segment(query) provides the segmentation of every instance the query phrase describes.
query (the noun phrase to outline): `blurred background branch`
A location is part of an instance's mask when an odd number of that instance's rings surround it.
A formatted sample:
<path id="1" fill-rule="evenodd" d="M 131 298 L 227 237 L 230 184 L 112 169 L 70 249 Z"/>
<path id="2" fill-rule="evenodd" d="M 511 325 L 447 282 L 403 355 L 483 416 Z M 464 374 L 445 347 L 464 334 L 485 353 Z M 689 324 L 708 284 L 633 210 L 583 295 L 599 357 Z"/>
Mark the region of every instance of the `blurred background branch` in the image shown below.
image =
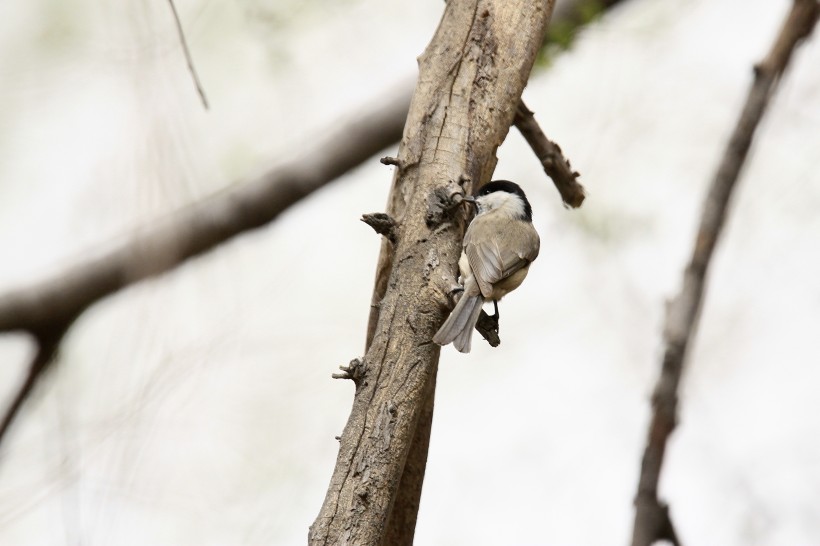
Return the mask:
<path id="1" fill-rule="evenodd" d="M 227 190 L 182 209 L 149 227 L 138 230 L 135 235 L 108 253 L 85 262 L 40 283 L 0 295 L 0 331 L 28 331 L 39 341 L 38 332 L 55 328 L 64 330 L 91 305 L 131 284 L 163 273 L 241 234 L 269 223 L 292 205 L 376 154 L 400 136 L 410 98 L 406 95 L 388 102 L 385 106 L 372 108 L 328 129 L 325 137 L 287 164 L 278 167 L 256 179 Z M 26 394 L 17 397 L 3 420 L 5 425 L 0 431 L 0 442 L 25 399 Z M 20 392 L 30 393 L 46 366 L 32 366 Z"/>
<path id="2" fill-rule="evenodd" d="M 820 4 L 815 0 L 795 0 L 767 57 L 755 67 L 753 83 L 705 199 L 691 257 L 683 278 L 683 286 L 668 306 L 663 334 L 664 351 L 660 373 L 652 397 L 652 415 L 641 465 L 641 470 L 635 502 L 635 516 L 631 546 L 650 546 L 658 541 L 666 540 L 677 546 L 681 544 L 670 516 L 667 504 L 661 501 L 658 492 L 660 475 L 669 438 L 676 426 L 678 407 L 678 392 L 688 348 L 695 334 L 705 290 L 706 277 L 714 251 L 728 214 L 729 202 L 752 143 L 755 132 L 795 48 L 811 33 L 820 12 Z"/>

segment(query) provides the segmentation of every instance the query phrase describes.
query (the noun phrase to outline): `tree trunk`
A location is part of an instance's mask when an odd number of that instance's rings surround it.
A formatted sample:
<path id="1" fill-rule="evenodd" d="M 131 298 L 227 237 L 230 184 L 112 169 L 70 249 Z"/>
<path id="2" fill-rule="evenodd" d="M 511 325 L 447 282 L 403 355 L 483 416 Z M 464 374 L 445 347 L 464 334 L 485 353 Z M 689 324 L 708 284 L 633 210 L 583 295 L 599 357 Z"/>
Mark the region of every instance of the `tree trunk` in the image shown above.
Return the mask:
<path id="1" fill-rule="evenodd" d="M 371 342 L 364 358 L 353 364 L 350 374 L 357 386 L 350 418 L 341 437 L 338 459 L 323 506 L 309 533 L 310 544 L 380 544 L 384 541 L 411 445 L 425 407 L 431 411 L 439 348 L 430 340 L 451 306 L 449 293 L 454 283 L 466 215 L 462 207 L 447 211 L 448 196 L 458 193 L 460 182 L 466 191 L 489 180 L 496 163 L 495 152 L 506 137 L 552 11 L 552 0 L 449 0 L 435 37 L 419 59 L 420 74 L 401 142 L 387 212 L 396 222 L 392 240 L 383 240 L 378 269 L 387 281 L 375 292 Z M 413 520 L 404 512 L 389 527 Z"/>

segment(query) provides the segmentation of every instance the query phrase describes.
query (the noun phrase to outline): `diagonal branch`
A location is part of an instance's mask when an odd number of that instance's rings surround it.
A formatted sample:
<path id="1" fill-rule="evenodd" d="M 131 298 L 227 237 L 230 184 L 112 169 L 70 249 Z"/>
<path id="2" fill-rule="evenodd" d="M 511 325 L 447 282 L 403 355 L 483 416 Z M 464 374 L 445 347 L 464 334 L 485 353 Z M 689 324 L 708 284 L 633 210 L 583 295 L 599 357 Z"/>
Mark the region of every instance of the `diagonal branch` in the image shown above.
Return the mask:
<path id="1" fill-rule="evenodd" d="M 0 295 L 0 331 L 27 331 L 33 334 L 41 349 L 45 346 L 40 332 L 68 329 L 74 319 L 95 303 L 125 287 L 150 277 L 165 273 L 191 258 L 211 250 L 236 236 L 269 223 L 290 206 L 376 154 L 386 146 L 400 139 L 410 97 L 402 96 L 381 107 L 359 115 L 327 132 L 327 137 L 292 162 L 275 169 L 252 181 L 237 185 L 202 201 L 183 208 L 150 227 L 143 228 L 118 247 L 37 284 Z M 46 366 L 32 366 L 29 377 L 4 417 L 5 426 L 0 431 L 0 443 L 19 408 L 42 374 Z"/>
<path id="2" fill-rule="evenodd" d="M 131 238 L 116 248 L 54 277 L 20 290 L 0 295 L 0 331 L 22 330 L 35 331 L 49 324 L 64 321 L 66 317 L 77 316 L 95 302 L 133 283 L 169 271 L 188 259 L 208 251 L 242 233 L 266 225 L 294 203 L 373 156 L 386 145 L 400 138 L 407 107 L 407 99 L 394 101 L 387 106 L 358 116 L 334 130 L 316 146 L 290 162 L 252 181 L 232 187 L 209 198 L 176 211 L 161 221 L 140 230 Z"/>
<path id="3" fill-rule="evenodd" d="M 643 458 L 635 504 L 636 509 L 631 546 L 649 546 L 659 540 L 666 539 L 676 545 L 680 544 L 673 527 L 667 505 L 658 497 L 658 482 L 668 440 L 676 425 L 678 398 L 677 394 L 687 350 L 695 331 L 705 288 L 705 280 L 711 258 L 727 215 L 728 203 L 749 150 L 758 124 L 763 115 L 775 88 L 796 46 L 811 33 L 820 12 L 820 4 L 814 0 L 795 0 L 778 36 L 767 57 L 755 67 L 753 84 L 705 200 L 700 223 L 690 261 L 684 274 L 683 287 L 668 308 L 664 330 L 664 353 L 661 371 L 652 398 L 653 411 Z"/>

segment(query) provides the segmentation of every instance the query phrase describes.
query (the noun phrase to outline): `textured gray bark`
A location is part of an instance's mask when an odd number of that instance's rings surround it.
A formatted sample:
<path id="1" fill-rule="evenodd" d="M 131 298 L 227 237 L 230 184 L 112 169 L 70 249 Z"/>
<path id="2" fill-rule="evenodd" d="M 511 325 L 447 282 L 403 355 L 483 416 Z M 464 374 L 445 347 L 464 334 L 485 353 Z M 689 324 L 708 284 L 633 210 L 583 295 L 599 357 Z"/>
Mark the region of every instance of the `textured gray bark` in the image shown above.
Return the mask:
<path id="1" fill-rule="evenodd" d="M 384 279 L 384 298 L 374 298 L 376 319 L 371 343 L 356 373 L 357 388 L 350 416 L 341 438 L 339 454 L 323 506 L 309 533 L 310 544 L 383 544 L 407 458 L 423 410 L 429 405 L 440 349 L 430 341 L 451 306 L 448 292 L 454 284 L 465 218 L 463 209 L 446 212 L 446 197 L 459 192 L 459 182 L 467 191 L 489 179 L 496 164 L 495 152 L 506 137 L 552 11 L 551 0 L 449 0 L 435 37 L 419 59 L 420 74 L 397 157 L 398 163 L 386 212 L 396 221 L 395 243 L 384 240 L 376 277 Z"/>

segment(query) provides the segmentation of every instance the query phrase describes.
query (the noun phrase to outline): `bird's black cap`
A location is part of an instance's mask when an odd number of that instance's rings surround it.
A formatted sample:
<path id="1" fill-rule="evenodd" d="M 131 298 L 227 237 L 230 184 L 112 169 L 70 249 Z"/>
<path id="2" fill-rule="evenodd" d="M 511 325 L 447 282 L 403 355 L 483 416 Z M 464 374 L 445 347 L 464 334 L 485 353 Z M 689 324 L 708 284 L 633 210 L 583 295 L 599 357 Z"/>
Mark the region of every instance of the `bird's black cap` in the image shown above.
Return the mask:
<path id="1" fill-rule="evenodd" d="M 532 221 L 532 211 L 531 206 L 522 188 L 517 184 L 513 182 L 505 180 L 496 180 L 490 182 L 479 188 L 476 197 L 478 197 L 499 191 L 518 195 L 524 203 L 525 213 L 527 220 Z"/>

